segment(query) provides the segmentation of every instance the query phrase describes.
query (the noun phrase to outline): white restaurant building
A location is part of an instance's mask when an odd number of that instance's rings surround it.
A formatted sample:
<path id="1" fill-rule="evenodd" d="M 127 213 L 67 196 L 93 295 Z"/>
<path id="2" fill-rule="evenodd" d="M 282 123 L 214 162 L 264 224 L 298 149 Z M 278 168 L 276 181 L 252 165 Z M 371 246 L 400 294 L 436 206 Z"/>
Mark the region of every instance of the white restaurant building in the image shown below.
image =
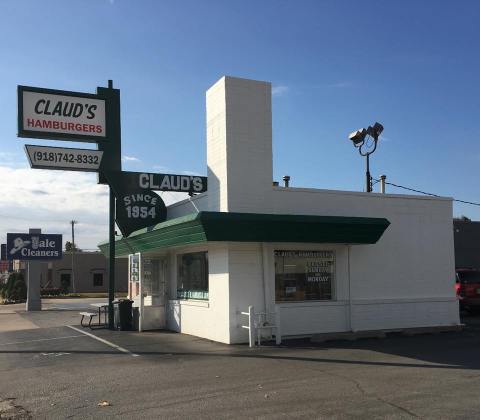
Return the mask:
<path id="1" fill-rule="evenodd" d="M 127 243 L 120 237 L 116 243 L 116 257 L 130 257 L 129 293 L 140 310 L 140 326 L 142 330 L 164 328 L 225 343 L 248 342 L 245 313 L 251 304 L 257 312 L 279 313 L 281 338 L 327 333 L 401 329 L 421 327 L 449 327 L 459 325 L 459 311 L 454 289 L 454 255 L 452 221 L 452 200 L 448 198 L 296 188 L 274 185 L 272 170 L 272 124 L 270 83 L 223 76 L 206 94 L 208 191 L 168 207 L 168 221 L 131 234 Z M 100 245 L 103 253 L 108 254 L 108 242 Z"/>

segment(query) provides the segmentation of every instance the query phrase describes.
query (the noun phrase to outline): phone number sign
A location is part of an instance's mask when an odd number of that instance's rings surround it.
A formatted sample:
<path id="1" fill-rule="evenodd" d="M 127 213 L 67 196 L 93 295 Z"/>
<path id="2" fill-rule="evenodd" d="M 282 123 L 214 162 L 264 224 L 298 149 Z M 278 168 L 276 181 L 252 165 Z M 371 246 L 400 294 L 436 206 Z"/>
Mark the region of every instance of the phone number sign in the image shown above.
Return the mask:
<path id="1" fill-rule="evenodd" d="M 97 142 L 98 138 L 106 137 L 106 114 L 105 100 L 98 95 L 84 93 L 63 91 L 24 86 L 18 86 L 18 136 L 22 137 L 93 142 Z"/>
<path id="2" fill-rule="evenodd" d="M 84 149 L 65 148 L 30 145 L 25 145 L 26 152 L 31 168 L 38 169 L 55 169 L 62 170 L 85 171 L 98 172 L 102 161 L 103 151 Z"/>

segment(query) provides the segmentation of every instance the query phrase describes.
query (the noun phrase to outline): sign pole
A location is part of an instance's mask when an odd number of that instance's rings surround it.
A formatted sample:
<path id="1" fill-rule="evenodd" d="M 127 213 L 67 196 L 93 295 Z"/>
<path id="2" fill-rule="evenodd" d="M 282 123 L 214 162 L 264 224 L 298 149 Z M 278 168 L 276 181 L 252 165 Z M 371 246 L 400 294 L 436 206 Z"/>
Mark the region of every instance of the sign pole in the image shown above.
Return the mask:
<path id="1" fill-rule="evenodd" d="M 107 172 L 121 170 L 121 140 L 120 105 L 120 91 L 113 88 L 113 83 L 110 79 L 108 82 L 108 88 L 97 88 L 97 93 L 106 99 L 106 114 L 107 138 L 105 142 L 98 142 L 98 149 L 104 152 L 103 161 L 102 165 L 103 169 L 99 174 L 99 183 L 108 184 L 105 174 Z M 113 189 L 109 186 L 109 266 L 109 282 L 108 299 L 109 329 L 113 330 L 115 328 L 114 321 L 114 309 L 113 304 L 115 289 L 115 197 Z"/>
<path id="2" fill-rule="evenodd" d="M 26 145 L 26 152 L 32 168 L 77 170 L 98 172 L 98 184 L 108 184 L 106 173 L 121 171 L 121 145 L 120 90 L 114 89 L 112 80 L 108 80 L 108 87 L 97 87 L 97 94 L 56 90 L 25 86 L 17 86 L 18 104 L 18 137 L 88 142 L 97 143 L 97 150 L 64 148 Z M 114 317 L 113 304 L 115 289 L 115 195 L 111 186 L 109 192 L 109 240 L 110 244 L 109 263 L 109 288 L 108 292 L 109 308 L 109 328 L 114 329 Z M 15 253 L 25 246 L 21 236 L 12 239 L 16 242 L 10 250 Z M 73 270 L 74 249 L 72 249 L 72 278 Z M 33 248 L 32 255 L 38 254 L 37 249 Z M 72 230 L 72 247 L 74 243 Z"/>
<path id="3" fill-rule="evenodd" d="M 114 323 L 114 309 L 113 305 L 115 286 L 115 196 L 113 190 L 111 186 L 109 186 L 109 240 L 110 244 L 109 251 L 109 290 L 108 294 L 109 308 L 108 307 L 109 315 L 109 329 L 112 330 L 115 328 Z M 108 89 L 113 89 L 113 81 L 108 79 Z"/>
<path id="4" fill-rule="evenodd" d="M 41 262 L 37 261 L 27 261 L 27 292 L 26 311 L 41 311 L 41 286 L 40 284 Z M 29 229 L 29 234 L 40 235 L 41 233 L 41 229 Z"/>
<path id="5" fill-rule="evenodd" d="M 109 190 L 109 241 L 110 245 L 109 250 L 109 282 L 108 299 L 109 305 L 108 309 L 109 313 L 109 329 L 114 330 L 114 310 L 113 305 L 115 285 L 115 196 L 112 188 L 110 185 Z"/>

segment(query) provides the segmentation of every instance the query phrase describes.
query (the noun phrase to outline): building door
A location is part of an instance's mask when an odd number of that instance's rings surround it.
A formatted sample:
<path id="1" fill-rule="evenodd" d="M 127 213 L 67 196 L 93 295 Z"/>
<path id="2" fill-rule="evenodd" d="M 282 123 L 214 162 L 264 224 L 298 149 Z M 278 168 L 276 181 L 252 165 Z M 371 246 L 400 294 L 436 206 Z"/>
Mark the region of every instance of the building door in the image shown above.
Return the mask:
<path id="1" fill-rule="evenodd" d="M 145 330 L 164 329 L 166 326 L 166 275 L 167 269 L 166 258 L 160 257 L 148 257 L 140 256 L 140 291 L 139 296 L 140 300 L 139 315 L 139 331 Z"/>

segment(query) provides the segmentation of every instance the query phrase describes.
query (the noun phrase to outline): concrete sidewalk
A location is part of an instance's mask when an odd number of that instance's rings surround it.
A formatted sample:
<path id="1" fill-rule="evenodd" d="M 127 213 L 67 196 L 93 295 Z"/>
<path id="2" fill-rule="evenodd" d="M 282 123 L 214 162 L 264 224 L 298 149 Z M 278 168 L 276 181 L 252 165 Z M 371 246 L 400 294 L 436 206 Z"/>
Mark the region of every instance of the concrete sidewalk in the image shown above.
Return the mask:
<path id="1" fill-rule="evenodd" d="M 49 299 L 42 299 L 42 311 L 37 311 L 27 312 L 25 309 L 25 303 L 0 305 L 0 332 L 23 330 L 30 329 L 56 327 L 70 325 L 77 325 L 80 321 L 80 316 L 78 312 L 86 310 L 92 311 L 91 303 L 106 302 L 105 298 L 87 298 L 53 299 Z"/>
<path id="2" fill-rule="evenodd" d="M 25 309 L 25 304 L 15 304 L 13 305 L 0 305 L 0 332 L 23 330 L 39 328 L 39 327 L 29 320 L 21 316 L 19 312 Z"/>

